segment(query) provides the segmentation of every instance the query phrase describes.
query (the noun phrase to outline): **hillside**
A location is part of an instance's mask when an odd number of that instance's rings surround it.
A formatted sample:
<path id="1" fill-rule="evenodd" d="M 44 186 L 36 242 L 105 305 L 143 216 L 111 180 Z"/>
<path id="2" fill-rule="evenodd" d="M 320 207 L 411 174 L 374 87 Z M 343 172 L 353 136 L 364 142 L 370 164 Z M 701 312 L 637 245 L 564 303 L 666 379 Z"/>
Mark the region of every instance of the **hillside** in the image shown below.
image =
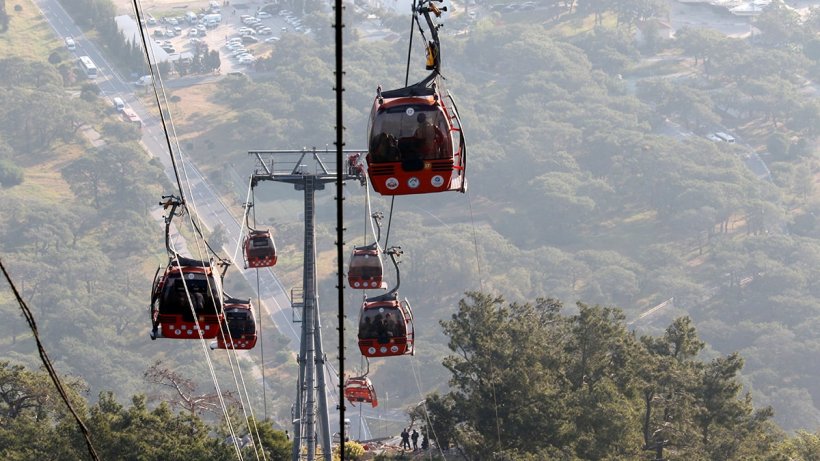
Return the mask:
<path id="1" fill-rule="evenodd" d="M 373 197 L 374 208 L 392 215 L 390 243 L 403 247 L 401 293 L 414 307 L 418 346 L 416 356 L 370 361 L 371 378 L 384 399 L 384 411 L 403 415 L 434 392 L 442 396 L 465 391 L 452 371 L 454 338 L 445 326 L 474 293 L 493 294 L 516 306 L 560 299 L 567 322 L 577 321 L 585 306 L 612 306 L 612 327 L 629 346 L 655 354 L 651 340 L 632 344 L 628 332 L 660 338 L 679 317 L 687 317 L 705 345 L 691 361 L 701 364 L 732 362 L 729 367 L 751 399 L 740 407 L 755 424 L 770 417 L 786 432 L 815 431 L 820 422 L 814 328 L 820 303 L 815 276 L 820 248 L 817 220 L 817 143 L 820 109 L 811 76 L 817 74 L 819 21 L 775 8 L 754 20 L 761 33 L 753 40 L 728 38 L 707 29 L 681 28 L 673 40 L 659 36 L 637 44 L 634 32 L 647 24 L 646 18 L 581 3 L 571 11 L 534 15 L 481 9 L 477 19 L 454 14 L 451 28 L 470 32 L 444 37 L 445 81 L 459 105 L 469 149 L 469 193 L 400 197 L 391 212 L 389 198 Z M 36 312 L 43 336 L 62 373 L 82 377 L 92 398 L 111 389 L 123 401 L 145 390 L 142 374 L 157 358 L 174 364 L 176 370 L 207 385 L 206 371 L 196 346 L 148 341 L 148 293 L 157 264 L 166 264 L 161 224 L 151 215 L 160 196 L 174 189 L 136 141 L 140 133 L 122 128 L 108 101 L 77 75 L 60 40 L 50 36 L 32 4 L 13 18 L 42 33 L 43 47 L 1 62 L 0 157 L 4 199 L 0 207 L 3 256 Z M 191 87 L 167 87 L 180 144 L 239 216 L 253 162 L 247 150 L 325 146 L 334 139 L 332 46 L 326 34 L 283 36 L 241 77 L 216 78 Z M 371 40 L 351 34 L 345 50 L 345 121 L 348 147 L 364 147 L 368 112 L 378 84 L 390 89 L 403 83 L 407 43 Z M 300 285 L 301 203 L 290 187 L 259 187 L 255 218 L 274 229 L 284 263 L 278 268 L 287 287 Z M 334 199 L 328 190 L 318 201 L 320 286 L 325 344 L 336 344 L 334 237 Z M 274 419 L 288 420 L 295 367 L 279 336 L 270 334 L 268 346 Z M 5 323 L 5 357 L 36 367 L 33 344 L 22 320 Z M 347 245 L 361 243 L 365 192 L 354 183 L 346 185 Z M 346 290 L 348 363 L 361 368 L 354 338 L 362 294 Z M 401 16 L 379 11 L 383 28 L 403 37 L 408 32 Z M 394 420 L 375 429 L 376 436 L 395 435 L 406 423 Z M 572 440 L 576 457 L 597 460 L 593 447 Z M 636 399 L 635 374 L 623 377 L 624 400 Z M 414 48 L 411 79 L 422 75 L 423 52 Z M 622 450 L 640 450 L 640 433 L 630 432 Z M 18 319 L 16 306 L 3 294 L 0 305 L 9 318 Z M 522 442 L 514 448 L 530 453 L 556 454 Z M 713 141 L 715 132 L 732 133 L 735 143 Z M 353 11 L 348 20 L 354 29 L 368 18 Z M 505 333 L 492 329 L 482 333 L 491 344 Z M 749 432 L 775 437 L 763 423 Z M 510 411 L 503 421 L 514 428 L 518 413 Z M 611 416 L 640 406 L 613 406 Z M 18 49 L 8 40 L 0 43 L 0 52 Z M 481 440 L 461 432 L 460 444 Z M 232 288 L 250 290 L 244 283 L 232 281 Z M 229 380 L 227 364 L 218 373 Z M 329 20 L 318 12 L 311 21 Z M 661 305 L 650 317 L 638 316 Z"/>

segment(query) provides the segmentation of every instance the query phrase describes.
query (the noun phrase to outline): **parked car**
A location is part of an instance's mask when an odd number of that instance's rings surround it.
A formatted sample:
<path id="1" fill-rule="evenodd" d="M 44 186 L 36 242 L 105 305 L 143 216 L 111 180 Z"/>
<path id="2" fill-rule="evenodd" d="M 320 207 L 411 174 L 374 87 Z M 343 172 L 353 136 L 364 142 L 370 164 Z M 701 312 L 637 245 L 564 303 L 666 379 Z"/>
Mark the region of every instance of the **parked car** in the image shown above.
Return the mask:
<path id="1" fill-rule="evenodd" d="M 267 19 L 272 17 L 273 16 L 269 13 L 262 11 L 260 11 L 256 13 L 256 17 L 260 19 Z"/>
<path id="2" fill-rule="evenodd" d="M 253 36 L 251 35 L 246 35 L 242 37 L 242 42 L 245 44 L 254 43 L 258 43 L 259 40 Z"/>
<path id="3" fill-rule="evenodd" d="M 259 34 L 264 35 L 270 35 L 273 33 L 271 28 L 269 27 L 262 27 L 258 32 Z"/>
<path id="4" fill-rule="evenodd" d="M 269 43 L 275 42 L 280 40 L 280 38 L 276 36 L 271 36 L 273 37 L 266 38 L 264 41 L 264 42 Z"/>

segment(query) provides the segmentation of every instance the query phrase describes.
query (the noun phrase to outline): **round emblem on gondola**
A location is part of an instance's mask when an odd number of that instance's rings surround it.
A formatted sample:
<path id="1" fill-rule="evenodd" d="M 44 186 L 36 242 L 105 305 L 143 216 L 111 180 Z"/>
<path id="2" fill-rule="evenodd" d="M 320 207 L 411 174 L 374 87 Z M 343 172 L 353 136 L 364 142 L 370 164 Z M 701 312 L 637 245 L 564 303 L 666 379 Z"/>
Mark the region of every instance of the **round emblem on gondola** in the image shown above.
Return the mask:
<path id="1" fill-rule="evenodd" d="M 390 177 L 385 181 L 385 185 L 388 189 L 393 190 L 397 189 L 399 186 L 399 182 L 396 178 L 392 177 Z"/>
<path id="2" fill-rule="evenodd" d="M 195 275 L 192 273 L 188 273 L 187 276 L 188 279 L 194 279 Z"/>
<path id="3" fill-rule="evenodd" d="M 420 180 L 416 177 L 411 177 L 408 181 L 407 183 L 409 188 L 413 189 L 418 188 L 420 184 Z"/>
<path id="4" fill-rule="evenodd" d="M 371 354 L 371 355 L 376 353 L 376 349 L 373 347 L 369 347 L 368 349 L 368 353 Z"/>
<path id="5" fill-rule="evenodd" d="M 387 348 L 383 346 L 379 348 L 381 353 L 385 353 L 387 352 Z"/>
<path id="6" fill-rule="evenodd" d="M 444 183 L 444 178 L 440 175 L 436 175 L 431 178 L 431 182 L 432 186 L 437 187 L 441 187 Z"/>
<path id="7" fill-rule="evenodd" d="M 413 107 L 408 107 L 406 110 L 406 115 L 409 116 L 413 116 L 413 115 L 415 111 Z"/>
<path id="8" fill-rule="evenodd" d="M 398 352 L 398 347 L 395 345 L 394 344 L 391 348 L 391 352 L 396 353 Z"/>

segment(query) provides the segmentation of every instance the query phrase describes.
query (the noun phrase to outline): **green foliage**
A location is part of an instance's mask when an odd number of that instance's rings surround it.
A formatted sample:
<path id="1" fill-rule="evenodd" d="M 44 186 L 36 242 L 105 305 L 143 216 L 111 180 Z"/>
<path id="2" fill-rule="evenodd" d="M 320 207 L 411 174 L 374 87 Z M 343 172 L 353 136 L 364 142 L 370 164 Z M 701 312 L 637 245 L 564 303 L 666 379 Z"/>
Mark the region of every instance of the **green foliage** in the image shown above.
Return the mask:
<path id="1" fill-rule="evenodd" d="M 132 123 L 125 123 L 121 120 L 116 121 L 105 122 L 102 127 L 102 133 L 105 137 L 122 143 L 131 142 L 136 142 L 141 139 L 142 133 L 140 127 Z"/>
<path id="2" fill-rule="evenodd" d="M 785 158 L 789 150 L 789 141 L 787 137 L 781 133 L 775 133 L 769 137 L 766 145 L 768 152 L 775 156 L 779 158 Z"/>
<path id="3" fill-rule="evenodd" d="M 75 23 L 81 27 L 87 29 L 95 26 L 106 25 L 111 23 L 116 13 L 115 5 L 109 0 L 61 0 L 61 4 L 72 17 Z"/>
<path id="4" fill-rule="evenodd" d="M 96 84 L 92 83 L 83 83 L 81 90 L 81 98 L 84 100 L 92 103 L 96 101 L 100 94 L 100 89 Z"/>
<path id="5" fill-rule="evenodd" d="M 23 182 L 24 174 L 23 170 L 8 160 L 0 158 L 0 187 L 6 188 L 18 185 Z"/>
<path id="6" fill-rule="evenodd" d="M 467 456 L 480 456 L 481 452 L 511 453 L 535 459 L 539 454 L 563 452 L 562 459 L 640 459 L 643 448 L 663 440 L 664 446 L 686 459 L 742 460 L 774 453 L 779 434 L 768 422 L 773 415 L 770 409 L 754 411 L 748 395 L 742 396 L 738 375 L 743 362 L 737 354 L 717 358 L 706 364 L 696 359 L 703 346 L 689 318 L 678 318 L 660 338 L 644 337 L 639 339 L 626 330 L 622 313 L 618 309 L 578 304 L 578 314 L 563 315 L 561 302 L 541 299 L 534 304 L 505 304 L 501 298 L 470 292 L 451 319 L 442 322 L 452 353 L 443 362 L 451 374 L 452 391 L 442 398 L 435 394 L 428 396 L 426 406 L 435 435 L 450 434 Z"/>
<path id="7" fill-rule="evenodd" d="M 200 460 L 235 460 L 236 452 L 222 431 L 189 414 L 174 414 L 164 402 L 154 409 L 148 408 L 145 397 L 140 395 L 134 396 L 129 407 L 121 406 L 110 391 L 101 393 L 96 404 L 87 409 L 87 403 L 76 392 L 82 387 L 75 381 L 62 379 L 68 388 L 75 407 L 91 435 L 92 443 L 100 459 L 132 460 L 153 459 Z M 88 456 L 85 444 L 73 420 L 69 418 L 46 372 L 30 372 L 23 366 L 0 362 L 0 411 L 5 422 L 0 428 L 0 439 L 4 459 L 55 459 L 60 460 L 83 459 Z M 243 449 L 245 457 L 259 455 L 254 447 L 265 449 L 265 458 L 274 461 L 286 461 L 290 455 L 290 443 L 283 431 L 275 430 L 269 422 L 250 421 L 256 444 Z"/>
<path id="8" fill-rule="evenodd" d="M 360 444 L 354 441 L 348 441 L 344 443 L 344 458 L 352 461 L 361 460 L 365 453 L 364 447 Z M 333 460 L 341 460 L 341 455 L 339 452 L 338 447 L 334 447 Z"/>

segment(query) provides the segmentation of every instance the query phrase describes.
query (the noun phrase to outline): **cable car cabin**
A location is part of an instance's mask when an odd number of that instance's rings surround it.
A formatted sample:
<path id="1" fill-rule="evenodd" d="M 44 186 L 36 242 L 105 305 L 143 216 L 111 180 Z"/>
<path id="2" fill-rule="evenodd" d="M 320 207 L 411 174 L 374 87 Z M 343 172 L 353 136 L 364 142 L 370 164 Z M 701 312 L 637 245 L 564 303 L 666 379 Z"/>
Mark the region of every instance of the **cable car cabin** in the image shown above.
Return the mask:
<path id="1" fill-rule="evenodd" d="M 164 273 L 155 280 L 152 292 L 152 318 L 153 326 L 151 334 L 152 340 L 159 337 L 177 339 L 200 339 L 196 329 L 201 330 L 203 339 L 212 339 L 218 335 L 220 322 L 222 318 L 218 301 L 220 294 L 220 289 L 214 276 L 210 262 L 179 257 L 178 260 L 172 260 Z"/>
<path id="2" fill-rule="evenodd" d="M 387 283 L 383 281 L 383 262 L 377 245 L 375 244 L 362 247 L 355 247 L 351 256 L 348 271 L 348 282 L 350 288 L 357 289 L 370 289 L 385 288 Z"/>
<path id="3" fill-rule="evenodd" d="M 257 341 L 257 325 L 250 300 L 243 300 L 229 297 L 225 299 L 223 303 L 224 319 L 222 323 L 222 333 L 217 337 L 217 341 L 211 344 L 211 349 L 223 349 L 246 350 L 252 349 L 255 345 Z"/>
<path id="4" fill-rule="evenodd" d="M 245 268 L 254 268 L 271 267 L 275 265 L 277 261 L 276 248 L 271 233 L 267 230 L 251 230 L 246 238 L 244 243 L 245 263 Z"/>
<path id="5" fill-rule="evenodd" d="M 366 299 L 363 304 L 360 316 L 358 342 L 361 353 L 366 357 L 377 357 L 394 356 L 414 353 L 414 336 L 412 310 L 407 302 L 399 302 L 394 292 L 376 297 Z"/>
<path id="6" fill-rule="evenodd" d="M 360 377 L 351 377 L 346 380 L 344 384 L 344 394 L 346 399 L 353 404 L 354 403 L 369 403 L 374 408 L 378 406 L 378 402 L 374 387 L 370 379 L 365 376 Z"/>
<path id="7" fill-rule="evenodd" d="M 383 195 L 403 195 L 466 190 L 466 150 L 459 117 L 454 103 L 450 95 L 446 95 L 447 105 L 435 86 L 426 87 L 426 80 L 409 87 L 390 91 L 379 92 L 372 108 L 368 133 L 369 142 L 367 159 L 369 179 L 375 191 Z"/>

